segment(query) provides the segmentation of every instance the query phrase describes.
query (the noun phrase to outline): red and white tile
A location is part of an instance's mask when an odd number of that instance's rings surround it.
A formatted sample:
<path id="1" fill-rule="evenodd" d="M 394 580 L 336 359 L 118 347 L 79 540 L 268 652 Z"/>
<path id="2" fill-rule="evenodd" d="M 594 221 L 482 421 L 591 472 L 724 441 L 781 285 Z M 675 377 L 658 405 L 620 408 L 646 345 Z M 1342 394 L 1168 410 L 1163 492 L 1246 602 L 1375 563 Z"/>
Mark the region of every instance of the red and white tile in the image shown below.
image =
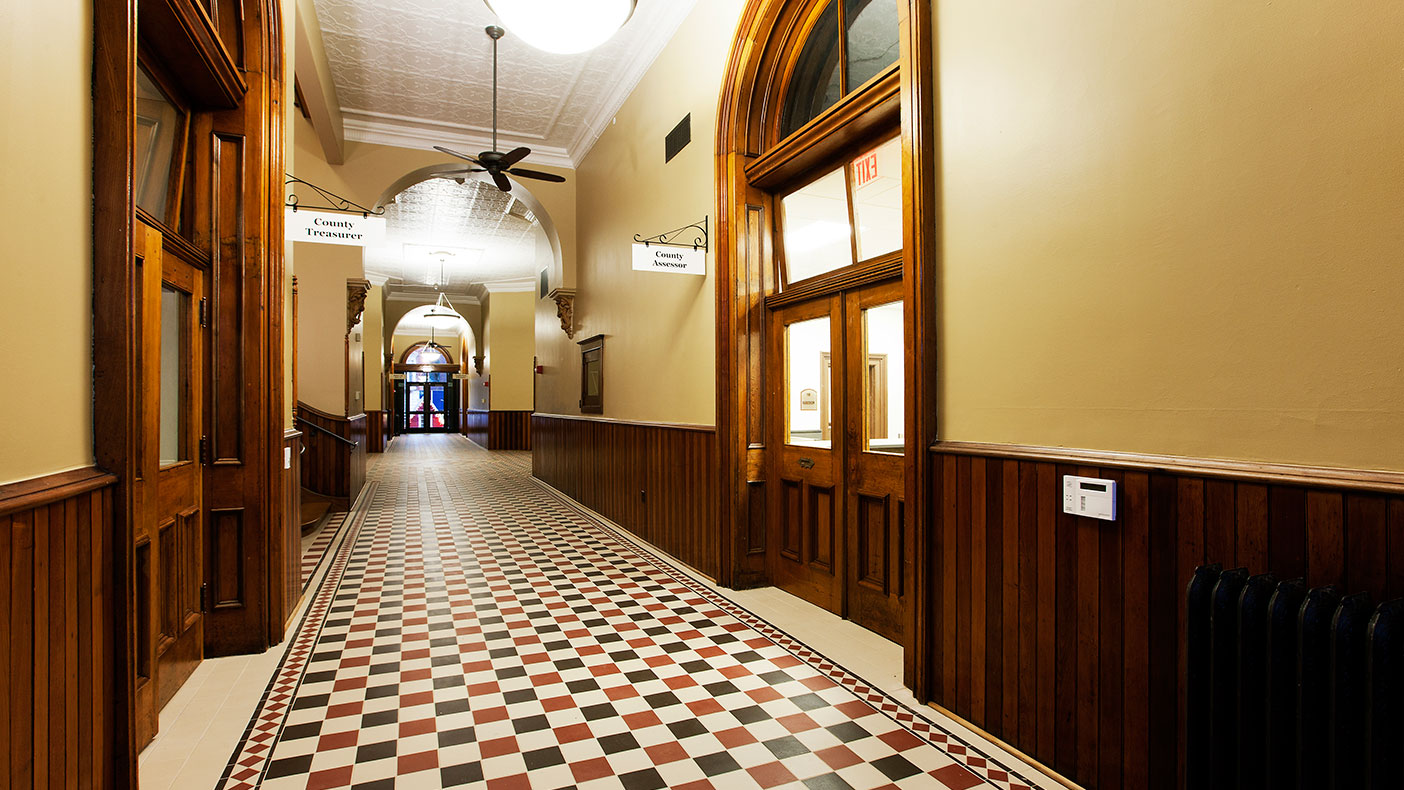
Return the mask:
<path id="1" fill-rule="evenodd" d="M 413 436 L 399 438 L 374 468 L 365 507 L 348 518 L 346 534 L 253 720 L 226 769 L 221 790 L 304 788 L 625 788 L 629 790 L 726 788 L 1007 788 L 1058 787 L 1043 777 L 1008 771 L 980 744 L 959 738 L 583 513 L 531 479 L 528 454 L 484 452 L 457 436 Z"/>

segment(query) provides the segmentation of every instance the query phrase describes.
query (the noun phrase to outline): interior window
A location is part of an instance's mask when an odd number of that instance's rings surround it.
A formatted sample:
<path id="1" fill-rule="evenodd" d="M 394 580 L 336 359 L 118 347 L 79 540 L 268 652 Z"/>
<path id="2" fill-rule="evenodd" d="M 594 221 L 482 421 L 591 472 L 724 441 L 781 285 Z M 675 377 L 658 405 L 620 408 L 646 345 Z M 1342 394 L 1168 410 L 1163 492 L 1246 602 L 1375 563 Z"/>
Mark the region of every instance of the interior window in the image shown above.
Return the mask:
<path id="1" fill-rule="evenodd" d="M 136 205 L 157 219 L 167 221 L 167 205 L 171 190 L 171 171 L 177 143 L 182 133 L 180 112 L 144 69 L 139 68 L 137 74 L 135 148 L 135 195 Z"/>
<path id="2" fill-rule="evenodd" d="M 787 88 L 781 126 L 781 137 L 789 136 L 839 101 L 845 95 L 859 88 L 897 61 L 899 53 L 899 23 L 896 0 L 842 0 L 827 4 L 806 39 Z"/>
<path id="3" fill-rule="evenodd" d="M 785 281 L 787 285 L 900 250 L 902 245 L 901 147 L 899 137 L 893 137 L 832 171 L 781 198 L 781 241 L 784 253 Z"/>
<path id="4" fill-rule="evenodd" d="M 899 54 L 899 24 L 896 1 L 892 0 L 844 0 L 845 39 L 847 58 L 847 90 L 855 90 L 896 61 Z"/>
<path id="5" fill-rule="evenodd" d="M 785 261 L 788 281 L 795 282 L 853 264 L 852 243 L 844 172 L 841 167 L 783 198 L 781 202 Z"/>
<path id="6" fill-rule="evenodd" d="M 839 22 L 836 4 L 831 2 L 824 10 L 804 45 L 788 90 L 782 132 L 782 136 L 786 136 L 803 126 L 839 100 L 843 95 Z"/>
<path id="7" fill-rule="evenodd" d="M 901 158 L 900 139 L 895 137 L 852 160 L 850 164 L 852 174 L 853 212 L 856 229 L 857 259 L 863 261 L 900 249 L 902 245 L 902 219 Z"/>
<path id="8" fill-rule="evenodd" d="M 436 345 L 424 344 L 411 351 L 406 360 L 406 364 L 416 365 L 445 364 L 452 364 L 443 349 Z"/>

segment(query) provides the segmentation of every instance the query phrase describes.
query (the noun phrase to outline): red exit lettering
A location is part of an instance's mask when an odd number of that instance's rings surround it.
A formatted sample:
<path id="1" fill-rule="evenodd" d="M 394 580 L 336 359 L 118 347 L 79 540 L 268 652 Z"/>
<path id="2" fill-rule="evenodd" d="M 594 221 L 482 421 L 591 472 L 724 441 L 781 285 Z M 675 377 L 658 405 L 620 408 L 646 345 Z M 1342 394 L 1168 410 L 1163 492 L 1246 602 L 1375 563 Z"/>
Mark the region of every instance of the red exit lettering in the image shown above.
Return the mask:
<path id="1" fill-rule="evenodd" d="M 873 151 L 853 161 L 852 166 L 855 186 L 861 188 L 877 178 L 878 172 L 878 163 L 877 152 Z"/>

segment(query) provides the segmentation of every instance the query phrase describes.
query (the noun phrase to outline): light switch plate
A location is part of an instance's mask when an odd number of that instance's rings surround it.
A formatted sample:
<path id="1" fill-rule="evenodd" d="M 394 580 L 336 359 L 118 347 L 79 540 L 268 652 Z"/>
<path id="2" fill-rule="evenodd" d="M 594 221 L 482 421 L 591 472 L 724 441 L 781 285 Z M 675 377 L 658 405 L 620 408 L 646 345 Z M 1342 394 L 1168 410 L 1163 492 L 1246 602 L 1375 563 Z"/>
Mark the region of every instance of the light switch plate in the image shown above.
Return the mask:
<path id="1" fill-rule="evenodd" d="M 284 469 L 288 471 L 291 467 L 292 453 L 292 448 L 288 447 L 284 447 Z"/>
<path id="2" fill-rule="evenodd" d="M 1063 480 L 1063 512 L 1075 515 L 1105 520 L 1116 520 L 1116 484 L 1114 480 L 1064 475 Z"/>

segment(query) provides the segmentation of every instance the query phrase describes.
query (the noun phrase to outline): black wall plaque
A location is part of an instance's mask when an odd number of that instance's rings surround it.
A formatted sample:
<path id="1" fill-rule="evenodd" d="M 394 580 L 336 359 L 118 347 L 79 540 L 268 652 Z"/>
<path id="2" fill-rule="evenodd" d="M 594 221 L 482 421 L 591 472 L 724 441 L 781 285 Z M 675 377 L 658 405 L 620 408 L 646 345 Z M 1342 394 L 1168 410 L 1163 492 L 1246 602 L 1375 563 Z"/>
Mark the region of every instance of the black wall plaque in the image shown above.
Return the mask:
<path id="1" fill-rule="evenodd" d="M 690 116 L 689 112 L 665 138 L 665 164 L 673 158 L 691 142 Z"/>

